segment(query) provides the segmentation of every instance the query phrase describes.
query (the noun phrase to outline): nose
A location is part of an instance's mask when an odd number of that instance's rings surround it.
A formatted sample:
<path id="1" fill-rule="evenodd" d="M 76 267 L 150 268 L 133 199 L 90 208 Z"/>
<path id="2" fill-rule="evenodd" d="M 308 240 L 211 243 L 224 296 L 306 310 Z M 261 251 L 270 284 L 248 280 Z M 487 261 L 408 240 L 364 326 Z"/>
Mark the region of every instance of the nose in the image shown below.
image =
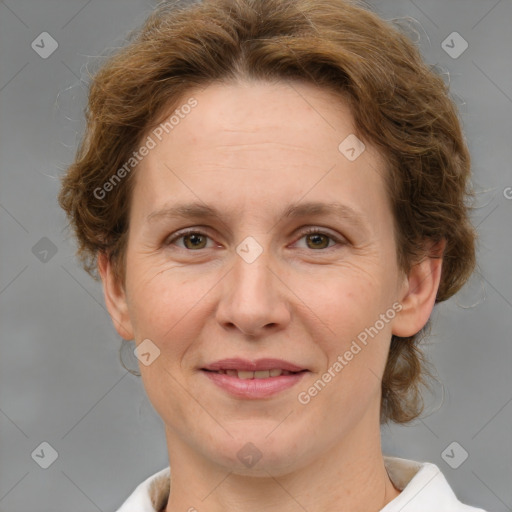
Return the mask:
<path id="1" fill-rule="evenodd" d="M 256 338 L 284 329 L 288 326 L 291 317 L 288 299 L 290 292 L 279 273 L 276 265 L 272 265 L 272 258 L 265 249 L 254 262 L 249 263 L 235 253 L 233 266 L 222 281 L 220 289 L 221 295 L 216 313 L 217 322 L 226 330 L 238 330 L 244 335 Z"/>

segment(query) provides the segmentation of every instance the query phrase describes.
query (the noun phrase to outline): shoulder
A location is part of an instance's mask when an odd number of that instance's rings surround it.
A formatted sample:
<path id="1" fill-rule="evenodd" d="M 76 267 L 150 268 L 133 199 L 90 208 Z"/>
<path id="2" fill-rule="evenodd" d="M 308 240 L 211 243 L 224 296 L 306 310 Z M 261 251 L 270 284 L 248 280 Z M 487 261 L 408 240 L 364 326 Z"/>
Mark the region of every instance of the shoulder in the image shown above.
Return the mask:
<path id="1" fill-rule="evenodd" d="M 137 486 L 130 496 L 125 500 L 120 508 L 115 512 L 158 512 L 166 506 L 170 490 L 170 467 L 168 466 L 147 478 Z"/>
<path id="2" fill-rule="evenodd" d="M 402 493 L 386 505 L 380 512 L 430 512 L 434 510 L 438 512 L 487 512 L 481 509 L 462 503 L 456 496 L 442 472 L 435 464 L 428 462 L 422 462 L 394 457 L 384 456 L 384 463 L 389 476 L 393 483 Z"/>
<path id="3" fill-rule="evenodd" d="M 486 512 L 485 510 L 468 505 L 459 501 L 440 469 L 433 463 L 417 461 L 388 456 L 384 456 L 385 467 L 393 483 L 401 492 L 398 496 L 386 505 L 380 512 L 430 512 L 434 511 L 439 512 Z M 149 477 L 139 484 L 117 512 L 158 512 L 164 508 L 167 502 L 170 490 L 170 467 L 166 467 Z"/>

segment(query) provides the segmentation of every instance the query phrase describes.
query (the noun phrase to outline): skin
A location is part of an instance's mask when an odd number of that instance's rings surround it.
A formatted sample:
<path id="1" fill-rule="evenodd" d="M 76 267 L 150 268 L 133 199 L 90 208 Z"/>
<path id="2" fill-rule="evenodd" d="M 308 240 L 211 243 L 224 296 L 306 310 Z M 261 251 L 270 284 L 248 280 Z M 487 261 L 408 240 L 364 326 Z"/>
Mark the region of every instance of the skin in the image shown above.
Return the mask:
<path id="1" fill-rule="evenodd" d="M 294 82 L 213 84 L 192 94 L 199 104 L 138 164 L 130 215 L 125 288 L 115 281 L 111 264 L 102 253 L 98 260 L 106 303 L 119 335 L 138 344 L 149 338 L 161 352 L 150 365 L 138 364 L 148 397 L 164 422 L 171 473 L 171 492 L 165 511 L 173 512 L 197 509 L 202 512 L 231 511 L 378 511 L 399 494 L 387 475 L 382 457 L 379 419 L 382 377 L 392 334 L 409 337 L 423 328 L 431 313 L 439 283 L 442 260 L 428 257 L 415 265 L 407 277 L 397 267 L 392 211 L 384 186 L 384 161 L 370 143 L 358 158 L 351 162 L 337 149 L 340 142 L 355 131 L 350 110 L 327 91 L 308 84 Z M 310 370 L 298 385 L 263 400 L 236 399 L 217 387 L 198 368 L 226 357 L 285 359 Z M 352 341 L 395 303 L 401 304 L 402 309 L 306 406 L 298 402 L 297 393 L 308 389 L 349 348 Z M 357 210 L 364 227 L 359 230 L 351 220 L 331 215 L 285 218 L 278 216 L 285 205 L 307 201 L 336 201 Z M 150 224 L 145 219 L 154 210 L 188 201 L 198 201 L 220 209 L 223 219 L 162 219 Z M 235 250 L 248 235 L 257 240 L 263 251 L 253 263 L 247 263 Z M 250 441 L 263 456 L 250 468 L 237 458 L 237 452 Z M 170 236 L 187 227 L 206 235 L 193 241 L 181 237 L 169 243 Z M 300 233 L 306 227 L 316 227 L 325 235 L 318 238 Z"/>

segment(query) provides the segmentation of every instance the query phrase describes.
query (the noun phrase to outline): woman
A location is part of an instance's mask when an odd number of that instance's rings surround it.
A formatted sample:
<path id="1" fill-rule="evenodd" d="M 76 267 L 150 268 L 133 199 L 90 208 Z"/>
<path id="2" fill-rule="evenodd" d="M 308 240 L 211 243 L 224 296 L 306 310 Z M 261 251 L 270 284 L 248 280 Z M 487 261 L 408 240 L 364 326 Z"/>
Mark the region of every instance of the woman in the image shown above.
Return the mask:
<path id="1" fill-rule="evenodd" d="M 169 466 L 138 485 L 118 512 L 189 511 L 459 511 L 482 510 L 460 503 L 436 465 L 382 455 L 379 426 L 387 422 L 407 423 L 422 413 L 421 387 L 430 375 L 417 343 L 427 327 L 434 304 L 454 295 L 471 275 L 475 262 L 475 232 L 468 219 L 470 159 L 454 106 L 442 79 L 424 64 L 412 41 L 372 13 L 344 0 L 209 0 L 188 5 L 161 4 L 126 46 L 110 58 L 95 75 L 90 92 L 86 132 L 75 161 L 64 175 L 59 200 L 75 229 L 83 268 L 103 283 L 106 304 L 120 337 L 135 341 L 142 379 L 149 399 L 165 424 Z"/>

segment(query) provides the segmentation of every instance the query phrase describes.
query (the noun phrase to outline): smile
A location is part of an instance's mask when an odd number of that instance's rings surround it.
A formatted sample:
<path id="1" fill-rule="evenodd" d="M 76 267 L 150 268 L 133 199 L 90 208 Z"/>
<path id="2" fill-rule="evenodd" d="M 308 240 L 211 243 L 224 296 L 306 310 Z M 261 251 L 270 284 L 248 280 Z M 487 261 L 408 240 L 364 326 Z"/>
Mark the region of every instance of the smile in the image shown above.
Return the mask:
<path id="1" fill-rule="evenodd" d="M 262 370 L 255 371 L 228 369 L 215 371 L 203 369 L 200 371 L 214 386 L 230 396 L 235 398 L 248 400 L 265 399 L 271 398 L 297 385 L 309 371 L 305 370 L 294 372 L 280 369 Z"/>
<path id="2" fill-rule="evenodd" d="M 293 372 L 285 370 L 278 368 L 274 369 L 268 370 L 253 371 L 230 369 L 222 370 L 215 371 L 213 372 L 219 374 L 228 375 L 231 377 L 236 377 L 240 379 L 266 379 L 272 377 L 278 377 L 282 375 L 291 375 L 300 372 Z M 204 370 L 207 371 L 213 371 L 211 370 Z"/>

